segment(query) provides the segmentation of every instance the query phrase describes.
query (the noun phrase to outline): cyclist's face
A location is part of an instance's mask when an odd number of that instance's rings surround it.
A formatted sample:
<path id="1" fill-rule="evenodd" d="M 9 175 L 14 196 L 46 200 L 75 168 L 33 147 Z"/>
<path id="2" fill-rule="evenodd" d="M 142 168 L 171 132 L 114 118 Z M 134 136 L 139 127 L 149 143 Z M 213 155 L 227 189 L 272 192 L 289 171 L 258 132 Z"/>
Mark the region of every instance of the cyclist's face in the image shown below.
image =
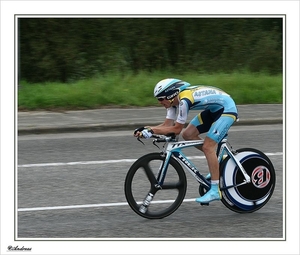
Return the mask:
<path id="1" fill-rule="evenodd" d="M 171 102 L 165 98 L 162 100 L 158 100 L 159 104 L 163 105 L 165 108 L 169 108 L 171 106 Z"/>
<path id="2" fill-rule="evenodd" d="M 175 96 L 174 100 L 168 100 L 165 98 L 162 100 L 158 100 L 158 102 L 166 108 L 170 108 L 171 106 L 178 105 L 178 98 L 176 97 Z"/>

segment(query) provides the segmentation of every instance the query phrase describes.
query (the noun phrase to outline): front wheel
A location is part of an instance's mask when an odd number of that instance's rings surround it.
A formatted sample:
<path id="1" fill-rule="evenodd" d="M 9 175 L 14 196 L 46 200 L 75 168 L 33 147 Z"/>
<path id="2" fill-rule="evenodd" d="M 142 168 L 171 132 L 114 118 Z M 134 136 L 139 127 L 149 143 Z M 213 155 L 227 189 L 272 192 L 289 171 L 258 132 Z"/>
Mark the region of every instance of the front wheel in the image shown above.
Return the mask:
<path id="1" fill-rule="evenodd" d="M 166 217 L 176 211 L 181 204 L 185 196 L 187 185 L 186 175 L 182 167 L 174 158 L 170 158 L 166 174 L 163 185 L 161 187 L 157 185 L 157 178 L 160 173 L 160 169 L 166 158 L 159 153 L 150 153 L 137 160 L 131 167 L 126 176 L 124 188 L 127 201 L 133 211 L 144 218 L 153 219 L 158 219 Z M 146 207 L 143 205 L 146 198 L 150 198 L 150 200 Z"/>
<path id="2" fill-rule="evenodd" d="M 269 201 L 274 191 L 276 179 L 274 167 L 270 160 L 265 154 L 258 150 L 250 148 L 238 149 L 235 156 L 240 162 L 247 173 L 251 177 L 251 182 L 240 186 L 237 186 L 243 182 L 244 182 L 244 176 L 237 166 L 233 159 L 229 157 L 223 161 L 220 167 L 220 187 L 222 191 L 222 203 L 231 210 L 240 213 L 248 212 L 249 213 L 260 209 Z"/>

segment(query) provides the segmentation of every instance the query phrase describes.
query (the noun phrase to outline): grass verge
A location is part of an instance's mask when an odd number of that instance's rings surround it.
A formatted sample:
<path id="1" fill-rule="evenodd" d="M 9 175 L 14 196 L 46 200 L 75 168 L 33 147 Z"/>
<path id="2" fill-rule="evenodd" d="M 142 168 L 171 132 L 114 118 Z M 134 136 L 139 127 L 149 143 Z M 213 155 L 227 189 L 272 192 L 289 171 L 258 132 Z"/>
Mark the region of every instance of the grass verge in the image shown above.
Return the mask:
<path id="1" fill-rule="evenodd" d="M 249 73 L 237 73 L 227 74 L 223 73 L 213 74 L 207 74 L 187 73 L 182 75 L 178 74 L 172 74 L 161 72 L 150 73 L 142 72 L 137 74 L 129 74 L 125 75 L 115 74 L 111 74 L 67 84 L 55 83 L 30 84 L 24 81 L 21 82 L 17 92 L 18 98 L 18 110 L 49 110 L 62 109 L 66 110 L 93 109 L 104 107 L 135 107 L 156 106 L 157 102 L 153 97 L 153 89 L 156 83 L 165 78 L 178 78 L 189 82 L 193 85 L 207 85 L 219 87 L 231 95 L 237 104 L 281 104 L 283 101 L 283 79 L 282 75 L 273 76 L 262 73 L 257 74 Z"/>

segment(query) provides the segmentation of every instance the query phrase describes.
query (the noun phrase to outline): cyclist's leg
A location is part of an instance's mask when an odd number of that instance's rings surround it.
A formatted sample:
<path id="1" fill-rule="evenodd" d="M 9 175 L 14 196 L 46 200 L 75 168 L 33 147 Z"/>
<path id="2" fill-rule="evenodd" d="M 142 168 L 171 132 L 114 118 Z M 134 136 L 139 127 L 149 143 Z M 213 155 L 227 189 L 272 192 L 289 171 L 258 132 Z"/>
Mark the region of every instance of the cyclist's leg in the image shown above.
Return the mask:
<path id="1" fill-rule="evenodd" d="M 209 130 L 204 142 L 202 149 L 206 157 L 209 169 L 211 176 L 211 189 L 202 197 L 196 199 L 197 202 L 202 203 L 207 203 L 212 201 L 221 199 L 221 193 L 219 189 L 219 164 L 216 153 L 215 153 L 217 145 L 223 138 L 227 133 L 230 127 L 235 120 L 235 116 L 228 114 L 223 114 L 214 122 Z"/>
<path id="2" fill-rule="evenodd" d="M 190 123 L 185 129 L 182 134 L 183 139 L 186 140 L 202 140 L 199 136 L 200 134 L 197 128 L 197 127 Z M 194 147 L 202 151 L 202 145 L 198 145 L 200 146 L 196 146 Z"/>
<path id="3" fill-rule="evenodd" d="M 207 137 L 211 138 L 213 140 L 218 144 L 227 134 L 230 128 L 235 121 L 236 119 L 236 114 L 232 113 L 223 113 L 219 118 L 215 120 L 215 121 L 211 126 L 207 134 Z"/>
<path id="4" fill-rule="evenodd" d="M 206 136 L 204 140 L 204 143 L 202 149 L 205 155 L 207 162 L 210 174 L 211 180 L 211 187 L 205 195 L 200 197 L 196 199 L 196 202 L 203 203 L 208 203 L 215 200 L 220 200 L 222 196 L 219 187 L 219 164 L 216 153 L 217 142 L 210 138 L 210 137 Z"/>
<path id="5" fill-rule="evenodd" d="M 216 150 L 216 148 L 219 142 L 223 139 L 225 135 L 227 135 L 229 129 L 234 122 L 235 120 L 235 116 L 231 114 L 225 114 L 223 113 L 211 126 L 204 141 L 204 143 L 202 149 L 206 157 L 208 164 L 209 170 L 211 174 L 211 181 L 215 180 L 215 181 L 219 180 L 219 163 L 217 159 Z"/>
<path id="6" fill-rule="evenodd" d="M 202 112 L 194 117 L 189 124 L 185 129 L 182 134 L 182 136 L 184 140 L 202 140 L 200 136 L 199 138 L 199 135 L 208 131 L 212 123 L 212 121 L 210 115 L 210 111 L 208 110 L 206 110 Z M 202 150 L 202 146 L 195 146 L 196 149 Z"/>
<path id="7" fill-rule="evenodd" d="M 211 180 L 219 180 L 219 164 L 216 153 L 217 142 L 212 139 L 208 137 L 205 137 L 204 142 L 202 148 L 203 152 L 205 155 L 207 162 L 210 174 L 211 174 Z"/>

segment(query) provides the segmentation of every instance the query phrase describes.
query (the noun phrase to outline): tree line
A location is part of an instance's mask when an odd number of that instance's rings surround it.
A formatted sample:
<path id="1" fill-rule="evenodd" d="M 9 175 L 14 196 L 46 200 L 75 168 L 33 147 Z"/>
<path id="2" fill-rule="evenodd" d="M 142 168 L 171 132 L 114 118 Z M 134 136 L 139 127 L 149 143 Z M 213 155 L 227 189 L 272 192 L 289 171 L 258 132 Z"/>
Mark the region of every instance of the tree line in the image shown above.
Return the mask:
<path id="1" fill-rule="evenodd" d="M 145 71 L 149 72 L 156 71 L 183 72 L 192 71 L 204 73 L 242 71 L 259 72 L 263 71 L 272 74 L 282 73 L 283 63 L 283 25 L 282 18 L 183 18 L 125 18 L 42 18 L 18 18 L 18 39 L 19 79 L 25 80 L 29 82 L 40 82 L 55 81 L 64 83 L 113 72 L 123 73 Z"/>

